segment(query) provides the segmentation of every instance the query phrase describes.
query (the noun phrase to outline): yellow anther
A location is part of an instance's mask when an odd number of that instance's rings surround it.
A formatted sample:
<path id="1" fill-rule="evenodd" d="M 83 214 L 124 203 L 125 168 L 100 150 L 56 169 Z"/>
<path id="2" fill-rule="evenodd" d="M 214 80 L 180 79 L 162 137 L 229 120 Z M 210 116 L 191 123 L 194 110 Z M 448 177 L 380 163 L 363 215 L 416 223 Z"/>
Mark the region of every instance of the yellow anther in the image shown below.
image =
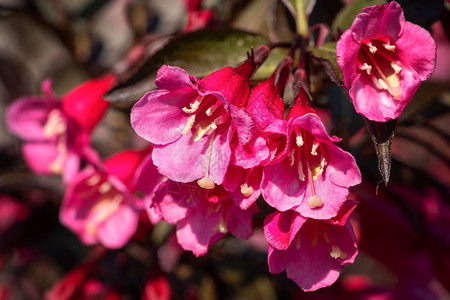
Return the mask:
<path id="1" fill-rule="evenodd" d="M 360 69 L 364 71 L 366 71 L 367 74 L 370 75 L 372 70 L 372 66 L 367 63 L 364 63 L 361 67 Z"/>
<path id="2" fill-rule="evenodd" d="M 316 167 L 314 168 L 313 173 L 313 179 L 315 180 L 322 174 L 327 163 L 324 157 L 322 157 L 320 164 Z"/>
<path id="3" fill-rule="evenodd" d="M 309 205 L 312 209 L 323 206 L 323 202 L 322 198 L 321 198 L 317 196 L 309 196 L 307 200 Z"/>
<path id="4" fill-rule="evenodd" d="M 393 62 L 391 62 L 391 66 L 395 73 L 396 74 L 398 74 L 402 69 L 397 63 Z"/>
<path id="5" fill-rule="evenodd" d="M 96 174 L 94 175 L 88 179 L 86 181 L 86 185 L 91 186 L 93 186 L 99 183 L 101 179 L 100 175 Z"/>
<path id="6" fill-rule="evenodd" d="M 99 188 L 99 192 L 102 194 L 104 194 L 111 190 L 112 186 L 108 181 L 106 181 L 102 183 Z"/>
<path id="7" fill-rule="evenodd" d="M 339 258 L 343 259 L 347 258 L 347 254 L 340 249 L 337 245 L 332 245 L 332 250 L 330 254 L 331 256 L 332 257 L 336 259 Z"/>
<path id="8" fill-rule="evenodd" d="M 252 191 L 254 191 L 252 186 L 248 186 L 248 184 L 246 183 L 243 184 L 242 183 L 240 187 L 242 195 L 247 198 L 248 197 L 254 192 Z"/>
<path id="9" fill-rule="evenodd" d="M 317 142 L 315 141 L 314 140 L 312 147 L 311 154 L 315 156 L 317 156 L 318 152 L 317 154 L 317 150 L 320 145 L 321 144 Z"/>
<path id="10" fill-rule="evenodd" d="M 384 44 L 383 43 L 384 48 L 389 51 L 393 51 L 397 48 L 396 47 L 395 45 L 392 45 L 388 43 Z"/>
<path id="11" fill-rule="evenodd" d="M 214 182 L 208 177 L 205 176 L 197 181 L 198 185 L 203 188 L 206 189 L 213 189 L 215 186 Z"/>
<path id="12" fill-rule="evenodd" d="M 66 132 L 67 130 L 67 126 L 59 109 L 54 109 L 49 113 L 47 121 L 45 125 L 44 124 L 43 132 L 46 138 L 47 137 L 51 137 L 55 135 L 60 135 Z"/>
<path id="13" fill-rule="evenodd" d="M 192 103 L 190 104 L 190 108 L 184 107 L 182 108 L 183 112 L 190 114 L 191 114 L 198 110 L 198 109 L 204 98 L 202 97 L 197 99 Z"/>

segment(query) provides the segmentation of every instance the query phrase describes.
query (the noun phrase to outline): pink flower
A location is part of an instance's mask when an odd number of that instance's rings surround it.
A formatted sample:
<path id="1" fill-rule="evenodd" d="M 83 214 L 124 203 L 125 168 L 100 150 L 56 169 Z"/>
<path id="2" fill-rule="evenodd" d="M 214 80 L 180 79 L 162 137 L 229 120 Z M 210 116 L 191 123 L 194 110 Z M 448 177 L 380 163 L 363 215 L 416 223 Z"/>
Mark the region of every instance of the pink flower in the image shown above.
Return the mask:
<path id="1" fill-rule="evenodd" d="M 261 165 L 275 158 L 277 150 L 277 146 L 273 139 L 274 138 L 285 132 L 285 122 L 282 121 L 284 113 L 284 103 L 282 97 L 285 86 L 290 74 L 291 68 L 293 61 L 291 57 L 287 57 L 279 63 L 276 69 L 270 78 L 264 81 L 252 89 L 245 109 L 250 115 L 252 119 L 249 123 L 251 130 L 247 131 L 248 136 L 245 141 L 239 140 L 237 133 L 233 133 L 233 137 L 231 141 L 232 152 L 231 161 L 232 164 L 246 168 L 250 168 Z"/>
<path id="2" fill-rule="evenodd" d="M 160 188 L 156 191 L 153 204 L 160 213 L 163 219 L 172 224 L 176 224 L 177 232 L 177 240 L 183 249 L 192 251 L 197 257 L 205 254 L 210 246 L 222 238 L 228 232 L 242 239 L 247 239 L 253 234 L 252 223 L 252 216 L 257 210 L 256 204 L 251 205 L 245 210 L 241 209 L 230 196 L 230 194 L 221 186 L 217 186 L 213 189 L 205 189 L 201 188 L 195 183 L 180 183 L 169 180 L 160 186 Z"/>
<path id="3" fill-rule="evenodd" d="M 143 208 L 143 201 L 132 194 L 135 190 L 134 181 L 134 176 L 136 169 L 150 150 L 138 151 L 127 150 L 113 156 L 104 162 L 104 171 L 89 167 L 77 174 L 68 186 L 61 206 L 60 217 L 61 222 L 77 234 L 84 244 L 90 245 L 100 243 L 108 248 L 119 248 L 125 245 L 136 231 L 139 220 L 139 215 Z"/>
<path id="4" fill-rule="evenodd" d="M 346 220 L 357 203 L 353 202 L 348 204 L 338 218 L 325 221 L 321 221 L 305 218 L 296 212 L 291 210 L 284 212 L 276 212 L 267 216 L 264 223 L 264 229 L 266 237 L 269 242 L 268 264 L 271 273 L 279 273 L 286 270 L 287 277 L 293 280 L 305 291 L 311 291 L 328 286 L 336 281 L 342 268 L 345 264 L 353 262 L 357 254 L 357 247 L 351 224 Z"/>
<path id="5" fill-rule="evenodd" d="M 426 80 L 434 70 L 436 55 L 436 46 L 434 40 L 426 30 L 415 24 L 405 21 L 403 11 L 397 2 L 393 1 L 387 4 L 363 8 L 363 12 L 357 16 L 350 29 L 344 32 L 337 44 L 337 61 L 343 73 L 345 87 L 350 89 L 349 92 L 357 112 L 372 121 L 383 122 L 398 118 L 405 107 L 409 102 L 422 81 Z"/>
<path id="6" fill-rule="evenodd" d="M 88 160 L 95 159 L 96 155 L 90 147 L 89 135 L 91 131 L 101 118 L 109 105 L 102 97 L 111 86 L 115 77 L 111 75 L 100 79 L 89 80 L 68 93 L 59 102 L 51 90 L 49 80 L 44 81 L 42 88 L 46 96 L 41 97 L 37 96 L 28 96 L 19 99 L 8 107 L 6 115 L 6 122 L 11 132 L 24 140 L 23 149 L 24 156 L 31 169 L 39 174 L 63 174 L 64 180 L 68 181 L 78 172 L 81 158 Z"/>
<path id="7" fill-rule="evenodd" d="M 202 0 L 184 0 L 187 6 L 188 14 L 188 22 L 186 26 L 183 31 L 188 32 L 203 29 L 209 27 L 216 27 L 218 23 L 219 19 L 218 15 L 212 10 L 205 10 L 201 8 Z"/>
<path id="8" fill-rule="evenodd" d="M 187 74 L 187 72 L 177 67 L 164 66 L 159 70 L 155 84 L 159 89 L 148 93 L 136 103 L 131 112 L 131 123 L 137 134 L 154 144 L 153 161 L 160 173 L 175 181 L 182 182 L 190 182 L 198 180 L 199 186 L 212 189 L 215 184 L 221 184 L 229 165 L 231 153 L 229 142 L 230 129 L 236 129 L 240 140 L 245 140 L 246 134 L 252 124 L 251 118 L 246 112 L 242 110 L 247 100 L 249 92 L 248 80 L 255 69 L 268 56 L 268 47 L 263 47 L 256 51 L 255 58 L 251 57 L 240 66 L 236 68 L 228 67 L 215 72 L 201 80 Z"/>
<path id="9" fill-rule="evenodd" d="M 330 137 L 319 117 L 315 114 L 313 109 L 298 102 L 291 110 L 288 116 L 287 127 L 287 142 L 284 156 L 280 161 L 264 167 L 261 187 L 263 196 L 267 203 L 280 211 L 293 210 L 298 211 L 304 218 L 323 219 L 329 219 L 336 216 L 349 194 L 349 187 L 359 184 L 361 180 L 361 174 L 352 155 L 333 144 L 341 140 L 336 137 Z"/>

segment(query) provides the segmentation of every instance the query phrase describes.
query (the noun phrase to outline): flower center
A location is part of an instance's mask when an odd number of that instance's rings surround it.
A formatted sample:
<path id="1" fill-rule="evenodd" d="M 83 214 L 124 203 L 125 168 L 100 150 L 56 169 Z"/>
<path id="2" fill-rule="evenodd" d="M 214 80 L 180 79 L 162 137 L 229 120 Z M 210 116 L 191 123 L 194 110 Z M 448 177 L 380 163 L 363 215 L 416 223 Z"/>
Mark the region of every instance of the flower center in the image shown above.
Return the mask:
<path id="1" fill-rule="evenodd" d="M 181 134 L 186 134 L 194 128 L 193 139 L 194 142 L 201 140 L 204 137 L 211 135 L 220 126 L 226 123 L 229 118 L 229 113 L 224 108 L 221 101 L 213 96 L 198 96 L 188 105 L 191 107 L 183 107 L 182 111 L 189 115 L 186 125 Z"/>
<path id="2" fill-rule="evenodd" d="M 89 202 L 93 201 L 97 202 L 89 209 L 89 214 L 86 220 L 85 227 L 87 232 L 92 235 L 96 234 L 98 226 L 105 221 L 112 215 L 115 213 L 124 199 L 123 195 L 115 188 L 112 185 L 109 181 L 104 181 L 97 173 L 86 181 L 86 185 L 88 188 L 87 192 L 80 195 Z"/>
<path id="3" fill-rule="evenodd" d="M 52 173 L 57 174 L 61 174 L 63 170 L 63 164 L 67 157 L 66 135 L 67 129 L 67 125 L 66 121 L 63 116 L 60 109 L 56 108 L 49 112 L 47 119 L 47 121 L 43 127 L 43 132 L 45 137 L 49 139 L 56 138 L 56 143 L 58 154 L 55 159 L 51 163 L 49 167 Z"/>
<path id="4" fill-rule="evenodd" d="M 366 76 L 374 85 L 378 89 L 383 90 L 387 90 L 395 99 L 399 100 L 401 93 L 399 74 L 402 69 L 399 63 L 395 45 L 391 45 L 389 39 L 385 38 L 380 38 L 376 39 L 366 40 L 362 42 L 357 58 L 357 67 L 358 71 L 362 76 Z"/>
<path id="5" fill-rule="evenodd" d="M 182 111 L 189 115 L 185 127 L 182 132 L 183 135 L 193 131 L 192 139 L 194 143 L 205 138 L 210 138 L 207 150 L 207 162 L 205 168 L 205 176 L 198 180 L 197 182 L 200 187 L 210 190 L 215 187 L 213 180 L 209 178 L 210 164 L 212 152 L 212 148 L 215 134 L 219 131 L 228 128 L 230 124 L 230 114 L 225 109 L 221 101 L 215 97 L 210 95 L 208 96 L 200 96 L 200 95 L 190 102 L 189 107 L 183 107 Z"/>
<path id="6" fill-rule="evenodd" d="M 302 181 L 308 181 L 311 190 L 311 194 L 307 199 L 308 203 L 311 208 L 318 208 L 324 205 L 323 199 L 316 194 L 315 189 L 315 182 L 323 172 L 326 165 L 326 160 L 322 152 L 322 148 L 321 143 L 316 140 L 315 137 L 305 130 L 298 128 L 294 128 L 294 135 L 292 140 L 295 140 L 295 144 L 291 145 L 291 164 L 293 167 L 296 162 L 297 164 L 298 177 Z"/>
<path id="7" fill-rule="evenodd" d="M 45 137 L 49 138 L 62 135 L 67 131 L 67 125 L 62 114 L 60 109 L 52 109 L 48 115 L 47 121 L 44 126 L 43 128 L 43 132 Z"/>

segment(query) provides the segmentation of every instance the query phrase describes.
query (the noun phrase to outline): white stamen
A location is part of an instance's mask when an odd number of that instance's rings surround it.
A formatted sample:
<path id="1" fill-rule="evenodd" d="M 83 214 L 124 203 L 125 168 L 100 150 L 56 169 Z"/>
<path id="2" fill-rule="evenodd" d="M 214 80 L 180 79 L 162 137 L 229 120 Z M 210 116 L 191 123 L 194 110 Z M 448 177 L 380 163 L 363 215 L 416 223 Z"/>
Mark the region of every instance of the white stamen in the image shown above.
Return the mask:
<path id="1" fill-rule="evenodd" d="M 381 89 L 389 90 L 389 89 L 386 83 L 383 79 L 379 78 L 378 81 L 379 85 L 383 88 Z"/>
<path id="2" fill-rule="evenodd" d="M 198 141 L 204 136 L 213 132 L 217 127 L 217 125 L 213 122 L 207 126 L 202 128 L 203 127 L 198 126 L 199 128 L 198 127 L 197 133 L 194 139 L 194 142 Z"/>
<path id="3" fill-rule="evenodd" d="M 371 45 L 370 47 L 369 45 L 369 51 L 373 54 L 377 52 L 377 48 L 375 46 Z"/>
<path id="4" fill-rule="evenodd" d="M 295 161 L 295 147 L 290 153 L 289 157 L 290 161 L 290 166 L 292 167 L 294 165 Z"/>
<path id="5" fill-rule="evenodd" d="M 311 153 L 313 156 L 317 156 L 318 153 L 317 152 L 318 147 L 320 146 L 320 143 L 319 143 L 315 141 L 314 140 L 312 147 Z"/>
<path id="6" fill-rule="evenodd" d="M 205 112 L 207 116 L 211 116 L 216 110 L 218 107 L 219 106 L 214 105 L 210 107 L 205 111 L 207 112 Z"/>
<path id="7" fill-rule="evenodd" d="M 223 218 L 222 217 L 220 224 L 219 222 L 218 228 L 221 233 L 225 233 L 224 234 L 228 232 L 226 224 Z"/>
<path id="8" fill-rule="evenodd" d="M 337 245 L 332 245 L 332 250 L 330 254 L 331 256 L 332 257 L 336 259 L 338 258 L 345 259 L 347 256 L 347 254 L 340 249 Z"/>
<path id="9" fill-rule="evenodd" d="M 182 110 L 186 113 L 191 114 L 195 112 L 199 107 L 204 98 L 203 97 L 198 99 L 197 99 L 192 103 L 190 104 L 190 108 L 183 107 Z"/>
<path id="10" fill-rule="evenodd" d="M 100 185 L 99 190 L 100 193 L 103 194 L 107 193 L 112 187 L 112 185 L 107 181 L 106 181 Z"/>
<path id="11" fill-rule="evenodd" d="M 384 48 L 389 51 L 393 51 L 397 48 L 396 47 L 395 45 L 391 45 L 388 43 L 384 44 L 383 43 Z"/>
<path id="12" fill-rule="evenodd" d="M 195 119 L 196 115 L 191 115 L 188 119 L 185 127 L 182 132 L 183 135 L 189 132 L 191 129 L 195 121 Z"/>
<path id="13" fill-rule="evenodd" d="M 365 72 L 369 75 L 371 74 L 372 66 L 366 63 L 364 63 L 361 67 L 360 69 L 364 71 L 367 71 Z"/>
<path id="14" fill-rule="evenodd" d="M 393 62 L 391 62 L 391 66 L 395 73 L 398 74 L 402 69 L 397 63 Z"/>
<path id="15" fill-rule="evenodd" d="M 298 147 L 300 147 L 304 145 L 304 141 L 300 133 L 296 136 L 296 143 Z"/>
<path id="16" fill-rule="evenodd" d="M 322 158 L 319 166 L 314 169 L 314 173 L 313 178 L 315 180 L 323 173 L 324 169 L 324 168 L 326 165 L 327 164 L 325 159 L 323 156 Z"/>
<path id="17" fill-rule="evenodd" d="M 93 186 L 99 183 L 101 178 L 100 175 L 96 174 L 95 175 L 86 180 L 86 185 L 91 186 Z"/>
<path id="18" fill-rule="evenodd" d="M 303 172 L 303 167 L 301 162 L 299 159 L 298 164 L 298 174 L 299 178 L 301 181 L 305 181 L 305 174 Z"/>

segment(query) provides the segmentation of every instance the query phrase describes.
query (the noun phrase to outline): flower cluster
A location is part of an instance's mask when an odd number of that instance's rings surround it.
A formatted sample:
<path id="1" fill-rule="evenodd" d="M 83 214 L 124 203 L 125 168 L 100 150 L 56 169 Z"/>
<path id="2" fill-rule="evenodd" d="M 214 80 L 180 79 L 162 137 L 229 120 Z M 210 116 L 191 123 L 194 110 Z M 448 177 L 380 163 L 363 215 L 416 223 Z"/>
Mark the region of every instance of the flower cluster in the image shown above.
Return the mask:
<path id="1" fill-rule="evenodd" d="M 334 144 L 341 139 L 329 136 L 321 120 L 309 103 L 304 90 L 300 87 L 295 102 L 285 120 L 282 96 L 287 82 L 291 76 L 293 61 L 289 56 L 282 61 L 269 79 L 250 89 L 248 81 L 254 71 L 268 55 L 269 49 L 263 45 L 238 68 L 226 67 L 200 80 L 177 67 L 164 66 L 159 70 L 156 82 L 158 89 L 148 93 L 132 107 L 131 123 L 136 132 L 154 145 L 152 159 L 159 172 L 168 178 L 155 191 L 150 205 L 162 219 L 176 226 L 177 238 L 181 246 L 198 256 L 205 254 L 210 246 L 229 232 L 237 237 L 246 239 L 252 235 L 252 215 L 257 211 L 256 200 L 261 195 L 276 211 L 266 217 L 264 230 L 269 246 L 269 269 L 276 274 L 286 269 L 288 275 L 305 290 L 314 290 L 335 282 L 343 265 L 353 261 L 357 253 L 355 237 L 347 218 L 355 205 L 346 205 L 349 188 L 360 183 L 361 175 L 353 156 Z M 306 80 L 300 76 L 294 76 L 294 81 Z"/>
<path id="2" fill-rule="evenodd" d="M 201 79 L 192 76 L 179 67 L 165 65 L 160 68 L 155 82 L 157 89 L 146 93 L 131 109 L 130 123 L 137 135 L 150 143 L 142 150 L 126 149 L 102 161 L 90 144 L 90 134 L 110 105 L 102 97 L 113 85 L 116 76 L 110 75 L 84 83 L 58 100 L 52 91 L 48 79 L 43 85 L 44 97 L 31 96 L 19 99 L 8 108 L 6 118 L 10 131 L 23 139 L 23 154 L 31 169 L 39 174 L 62 174 L 66 188 L 59 215 L 61 223 L 72 230 L 85 245 L 100 244 L 109 249 L 120 249 L 136 236 L 142 215 L 155 225 L 161 219 L 175 226 L 177 241 L 181 247 L 197 256 L 205 255 L 211 246 L 229 233 L 241 239 L 249 239 L 253 234 L 253 217 L 264 200 L 272 210 L 264 216 L 263 232 L 268 244 L 268 265 L 271 273 L 284 272 L 306 292 L 334 284 L 345 265 L 354 261 L 358 253 L 356 240 L 349 217 L 358 203 L 348 198 L 350 189 L 361 183 L 361 174 L 354 157 L 336 144 L 342 140 L 328 133 L 322 120 L 312 104 L 304 61 L 305 47 L 301 48 L 301 56 L 298 61 L 293 50 L 278 65 L 270 77 L 255 86 L 249 85 L 252 77 L 272 51 L 268 46 L 259 46 L 240 66 L 223 68 Z M 423 29 L 404 20 L 403 11 L 395 1 L 385 5 L 368 7 L 356 19 L 351 28 L 344 33 L 337 45 L 337 62 L 341 68 L 345 85 L 358 113 L 373 121 L 382 122 L 398 118 L 421 82 L 430 76 L 434 68 L 435 45 L 430 35 Z M 215 19 L 200 9 L 199 1 L 186 1 L 190 15 L 187 32 Z M 67 280 L 86 280 L 94 263 L 87 263 L 71 273 Z M 292 85 L 293 98 L 289 105 L 285 105 L 283 94 Z M 56 299 L 67 284 L 65 280 L 49 295 Z M 156 279 L 150 278 L 148 288 L 150 293 Z M 9 198 L 5 198 L 2 205 L 11 206 Z"/>

